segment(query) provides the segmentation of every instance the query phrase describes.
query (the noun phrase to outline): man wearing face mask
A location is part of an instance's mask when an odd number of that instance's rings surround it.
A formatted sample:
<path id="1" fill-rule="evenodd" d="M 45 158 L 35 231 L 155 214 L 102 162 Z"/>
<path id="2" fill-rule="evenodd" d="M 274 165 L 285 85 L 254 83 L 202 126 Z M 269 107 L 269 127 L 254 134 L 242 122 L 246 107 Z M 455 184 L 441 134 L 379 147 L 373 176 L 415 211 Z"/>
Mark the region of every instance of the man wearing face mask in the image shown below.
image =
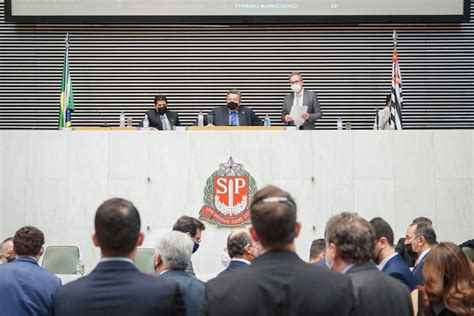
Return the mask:
<path id="1" fill-rule="evenodd" d="M 198 249 L 201 241 L 202 233 L 205 229 L 205 225 L 200 221 L 192 217 L 188 216 L 181 216 L 173 226 L 173 231 L 179 231 L 188 234 L 194 242 L 192 253 L 195 253 Z M 185 271 L 187 273 L 191 275 L 191 276 L 195 276 L 193 265 L 191 260 L 189 260 L 189 263 Z"/>
<path id="2" fill-rule="evenodd" d="M 282 110 L 282 119 L 285 124 L 294 126 L 294 118 L 290 116 L 292 106 L 307 106 L 307 113 L 302 114 L 301 118 L 305 121 L 304 122 L 300 129 L 309 130 L 313 130 L 315 129 L 314 125 L 315 121 L 321 118 L 322 114 L 318 100 L 317 94 L 315 92 L 305 89 L 303 85 L 303 78 L 299 72 L 292 72 L 289 76 L 289 80 L 293 93 L 286 95 Z"/>
<path id="3" fill-rule="evenodd" d="M 259 252 L 259 248 L 256 244 L 256 242 L 252 242 L 250 234 L 247 230 L 242 229 L 231 232 L 227 240 L 227 245 L 228 253 L 231 259 L 229 264 L 225 270 L 221 272 L 218 276 L 225 274 L 231 271 L 248 265 L 258 256 Z"/>
<path id="4" fill-rule="evenodd" d="M 160 130 L 173 130 L 173 126 L 180 126 L 179 118 L 177 113 L 168 109 L 168 104 L 166 96 L 162 95 L 156 95 L 154 101 L 154 109 L 145 113 L 148 117 L 149 121 L 149 126 L 156 128 Z"/>
<path id="5" fill-rule="evenodd" d="M 14 250 L 13 237 L 11 237 L 4 240 L 1 245 L 0 252 L 0 264 L 9 263 L 15 260 L 16 256 Z"/>
<path id="6" fill-rule="evenodd" d="M 395 250 L 393 245 L 394 237 L 393 231 L 389 224 L 379 216 L 371 220 L 370 223 L 374 229 L 376 238 L 375 241 L 374 260 L 378 266 L 379 270 L 404 283 L 412 292 L 416 287 L 416 282 L 414 277 L 408 266 L 398 253 Z"/>
<path id="7" fill-rule="evenodd" d="M 218 126 L 257 126 L 262 125 L 262 121 L 254 112 L 251 108 L 239 105 L 241 104 L 241 94 L 239 90 L 235 89 L 232 89 L 228 91 L 226 100 L 227 104 L 226 106 L 221 106 L 213 109 L 211 113 L 213 116 L 213 125 Z"/>
<path id="8" fill-rule="evenodd" d="M 411 256 L 416 255 L 416 259 L 414 268 L 413 273 L 415 277 L 418 284 L 422 285 L 424 284 L 423 269 L 424 263 L 426 256 L 433 246 L 437 243 L 436 238 L 436 234 L 432 226 L 425 222 L 415 223 L 408 227 L 406 234 L 405 244 L 408 252 Z"/>
<path id="9" fill-rule="evenodd" d="M 411 253 L 408 252 L 407 245 L 405 245 L 405 237 L 401 237 L 398 241 L 395 247 L 395 251 L 398 252 L 403 259 L 407 264 L 409 267 L 413 267 L 415 263 L 416 257 L 416 253 L 411 252 Z M 432 222 L 429 218 L 425 217 L 417 217 L 412 220 L 412 222 L 409 226 L 419 223 L 425 222 L 431 226 L 432 226 Z"/>

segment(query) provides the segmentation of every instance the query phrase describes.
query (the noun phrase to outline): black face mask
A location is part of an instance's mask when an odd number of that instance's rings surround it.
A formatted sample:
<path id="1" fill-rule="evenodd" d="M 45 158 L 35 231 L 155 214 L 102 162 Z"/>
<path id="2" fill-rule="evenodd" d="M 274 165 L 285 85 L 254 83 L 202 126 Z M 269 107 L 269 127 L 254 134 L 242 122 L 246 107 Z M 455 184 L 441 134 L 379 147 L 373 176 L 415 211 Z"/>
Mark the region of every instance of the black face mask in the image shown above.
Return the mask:
<path id="1" fill-rule="evenodd" d="M 199 243 L 194 243 L 194 244 L 193 248 L 192 253 L 194 253 L 198 250 L 199 246 Z"/>
<path id="2" fill-rule="evenodd" d="M 16 256 L 15 255 L 11 255 L 5 258 L 7 262 L 8 263 L 9 263 L 15 260 L 16 258 Z"/>
<path id="3" fill-rule="evenodd" d="M 157 109 L 159 115 L 164 115 L 167 111 L 167 107 L 162 107 Z"/>
<path id="4" fill-rule="evenodd" d="M 405 246 L 406 254 L 407 252 L 408 256 L 414 259 L 418 258 L 417 257 L 417 253 L 413 251 L 412 246 L 412 244 L 410 243 L 408 244 L 403 245 Z"/>
<path id="5" fill-rule="evenodd" d="M 234 102 L 230 102 L 226 104 L 228 105 L 227 106 L 229 110 L 233 111 L 237 109 L 238 105 L 238 104 Z"/>
<path id="6" fill-rule="evenodd" d="M 377 265 L 380 264 L 381 260 L 379 260 L 380 254 L 382 250 L 383 249 L 379 249 L 378 253 L 374 255 L 373 260 Z"/>

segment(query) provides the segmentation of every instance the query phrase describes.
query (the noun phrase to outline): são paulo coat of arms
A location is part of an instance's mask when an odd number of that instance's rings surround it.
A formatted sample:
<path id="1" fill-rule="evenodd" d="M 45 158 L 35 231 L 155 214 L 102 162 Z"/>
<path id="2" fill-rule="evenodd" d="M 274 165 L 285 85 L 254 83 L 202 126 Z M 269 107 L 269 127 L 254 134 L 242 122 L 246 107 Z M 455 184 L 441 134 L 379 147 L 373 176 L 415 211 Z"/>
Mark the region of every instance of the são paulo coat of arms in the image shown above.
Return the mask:
<path id="1" fill-rule="evenodd" d="M 254 179 L 243 167 L 242 163 L 235 163 L 231 156 L 227 163 L 219 164 L 219 169 L 215 171 L 208 177 L 204 190 L 204 204 L 200 211 L 200 219 L 206 220 L 219 226 L 231 226 L 244 225 L 250 222 L 250 213 L 249 206 L 251 197 L 257 190 L 256 184 Z"/>

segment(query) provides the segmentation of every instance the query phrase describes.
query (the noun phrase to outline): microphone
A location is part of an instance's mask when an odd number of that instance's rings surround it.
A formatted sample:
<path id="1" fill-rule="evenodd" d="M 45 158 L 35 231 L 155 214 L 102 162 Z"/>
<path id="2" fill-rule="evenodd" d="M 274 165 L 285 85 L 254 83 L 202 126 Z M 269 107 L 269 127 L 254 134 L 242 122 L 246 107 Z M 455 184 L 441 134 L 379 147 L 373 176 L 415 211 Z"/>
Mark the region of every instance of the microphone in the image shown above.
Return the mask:
<path id="1" fill-rule="evenodd" d="M 99 114 L 103 121 L 103 123 L 102 127 L 108 127 L 107 119 L 106 118 L 99 109 L 96 109 L 97 114 Z"/>

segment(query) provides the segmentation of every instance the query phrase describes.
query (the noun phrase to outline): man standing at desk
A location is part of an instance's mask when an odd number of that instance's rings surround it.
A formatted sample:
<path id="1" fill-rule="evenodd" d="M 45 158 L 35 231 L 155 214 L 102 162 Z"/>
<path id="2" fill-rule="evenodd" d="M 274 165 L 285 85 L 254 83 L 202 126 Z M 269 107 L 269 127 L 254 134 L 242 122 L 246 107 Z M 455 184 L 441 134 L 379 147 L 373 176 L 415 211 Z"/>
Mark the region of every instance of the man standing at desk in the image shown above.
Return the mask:
<path id="1" fill-rule="evenodd" d="M 227 94 L 227 105 L 214 108 L 210 114 L 214 115 L 213 116 L 213 125 L 218 126 L 255 126 L 262 125 L 261 119 L 254 113 L 252 109 L 244 106 L 240 106 L 241 100 L 241 94 L 239 90 L 235 89 L 230 89 Z"/>
<path id="2" fill-rule="evenodd" d="M 159 96 L 155 96 L 154 105 L 154 109 L 145 113 L 148 117 L 149 121 L 149 126 L 156 128 L 160 130 L 173 130 L 173 126 L 180 126 L 179 118 L 177 113 L 168 109 L 168 104 L 166 96 L 162 95 L 157 95 Z"/>
<path id="3" fill-rule="evenodd" d="M 315 129 L 314 125 L 315 121 L 322 117 L 322 115 L 318 100 L 317 94 L 312 91 L 304 89 L 303 84 L 303 78 L 299 72 L 292 72 L 289 76 L 289 81 L 293 92 L 285 96 L 282 112 L 282 119 L 285 124 L 294 126 L 294 118 L 290 116 L 292 106 L 307 106 L 307 113 L 303 113 L 301 116 L 304 122 L 300 129 L 309 130 L 313 130 Z"/>

